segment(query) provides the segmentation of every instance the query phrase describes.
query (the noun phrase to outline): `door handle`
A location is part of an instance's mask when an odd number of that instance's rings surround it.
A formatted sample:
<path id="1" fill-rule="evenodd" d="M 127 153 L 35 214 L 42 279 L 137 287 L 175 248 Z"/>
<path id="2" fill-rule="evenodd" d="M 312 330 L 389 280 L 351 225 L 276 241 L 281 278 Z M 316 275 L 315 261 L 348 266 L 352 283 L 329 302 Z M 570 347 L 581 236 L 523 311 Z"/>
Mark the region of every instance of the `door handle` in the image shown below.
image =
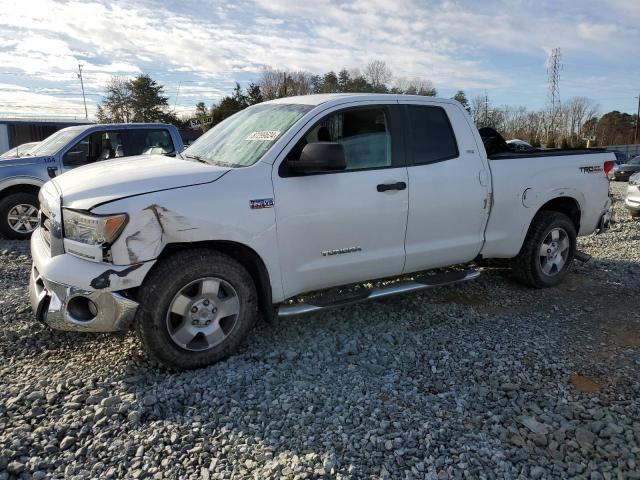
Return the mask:
<path id="1" fill-rule="evenodd" d="M 57 169 L 58 171 L 57 167 L 47 167 L 47 173 L 50 178 L 54 178 L 56 175 Z"/>
<path id="2" fill-rule="evenodd" d="M 383 192 L 391 190 L 402 190 L 406 189 L 407 185 L 405 182 L 396 182 L 398 183 L 385 184 L 381 184 L 377 185 L 377 191 L 379 192 Z"/>

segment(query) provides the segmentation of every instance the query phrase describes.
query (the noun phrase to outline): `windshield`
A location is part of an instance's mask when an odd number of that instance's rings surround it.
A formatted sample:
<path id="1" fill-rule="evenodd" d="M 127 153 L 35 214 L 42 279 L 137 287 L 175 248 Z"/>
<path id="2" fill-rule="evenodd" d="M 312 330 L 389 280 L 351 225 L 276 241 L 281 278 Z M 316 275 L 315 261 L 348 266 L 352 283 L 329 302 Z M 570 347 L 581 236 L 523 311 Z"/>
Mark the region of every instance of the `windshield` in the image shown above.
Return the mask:
<path id="1" fill-rule="evenodd" d="M 235 167 L 246 167 L 254 164 L 264 155 L 277 139 L 283 135 L 289 128 L 307 112 L 312 109 L 313 105 L 275 104 L 258 104 L 243 110 L 228 118 L 211 129 L 201 137 L 182 154 L 187 158 L 205 162 L 210 164 Z"/>
<path id="2" fill-rule="evenodd" d="M 85 127 L 68 127 L 57 132 L 48 137 L 32 150 L 28 153 L 32 156 L 49 156 L 54 155 L 70 141 L 87 128 Z"/>
<path id="3" fill-rule="evenodd" d="M 17 156 L 18 147 L 15 147 L 0 155 L 0 158 L 12 158 Z"/>

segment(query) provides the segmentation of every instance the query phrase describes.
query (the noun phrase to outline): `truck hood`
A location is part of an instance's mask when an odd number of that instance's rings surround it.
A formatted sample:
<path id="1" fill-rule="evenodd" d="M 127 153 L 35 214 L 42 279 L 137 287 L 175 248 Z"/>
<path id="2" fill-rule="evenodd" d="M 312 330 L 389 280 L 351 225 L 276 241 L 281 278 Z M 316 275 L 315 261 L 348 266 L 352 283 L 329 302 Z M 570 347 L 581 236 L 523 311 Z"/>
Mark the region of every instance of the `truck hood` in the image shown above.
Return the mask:
<path id="1" fill-rule="evenodd" d="M 26 155 L 22 157 L 15 157 L 3 159 L 0 159 L 0 168 L 7 167 L 20 166 L 31 165 L 35 165 L 44 163 L 46 158 L 47 159 L 51 157 L 36 157 Z"/>
<path id="2" fill-rule="evenodd" d="M 130 196 L 193 185 L 213 182 L 226 173 L 230 168 L 214 166 L 160 155 L 145 155 L 101 162 L 76 168 L 52 179 L 62 194 L 62 204 L 67 207 L 87 210 L 97 205 Z"/>
<path id="3" fill-rule="evenodd" d="M 640 165 L 634 164 L 624 164 L 619 166 L 619 171 L 624 172 L 635 172 L 640 171 Z"/>

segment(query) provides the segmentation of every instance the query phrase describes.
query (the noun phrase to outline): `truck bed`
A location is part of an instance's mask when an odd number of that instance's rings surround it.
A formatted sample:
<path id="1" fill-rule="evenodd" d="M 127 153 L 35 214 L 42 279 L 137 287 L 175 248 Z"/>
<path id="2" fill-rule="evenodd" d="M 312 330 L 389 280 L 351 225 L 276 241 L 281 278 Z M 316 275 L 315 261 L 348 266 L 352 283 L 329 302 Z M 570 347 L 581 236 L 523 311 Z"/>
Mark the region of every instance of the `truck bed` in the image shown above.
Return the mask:
<path id="1" fill-rule="evenodd" d="M 606 208 L 605 202 L 608 198 L 608 180 L 603 168 L 604 163 L 615 158 L 613 153 L 602 150 L 543 150 L 535 152 L 502 152 L 491 156 L 489 161 L 492 177 L 492 206 L 488 223 L 485 232 L 485 243 L 481 252 L 486 258 L 516 256 L 521 247 L 525 236 L 534 215 L 548 201 L 560 198 L 573 199 L 580 218 L 579 235 L 587 235 L 592 233 L 596 227 L 602 213 Z"/>
<path id="2" fill-rule="evenodd" d="M 496 153 L 488 156 L 489 160 L 501 160 L 516 159 L 531 158 L 552 157 L 576 155 L 601 154 L 606 152 L 606 149 L 596 148 L 589 149 L 555 149 L 526 151 L 512 151 Z"/>

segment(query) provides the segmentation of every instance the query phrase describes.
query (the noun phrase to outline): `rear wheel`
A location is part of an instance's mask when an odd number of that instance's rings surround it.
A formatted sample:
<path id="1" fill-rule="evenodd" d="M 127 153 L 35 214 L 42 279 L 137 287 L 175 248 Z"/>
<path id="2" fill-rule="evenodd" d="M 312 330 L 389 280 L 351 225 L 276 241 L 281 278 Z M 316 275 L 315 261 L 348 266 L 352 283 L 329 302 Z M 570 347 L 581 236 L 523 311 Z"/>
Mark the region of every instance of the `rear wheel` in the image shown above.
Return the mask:
<path id="1" fill-rule="evenodd" d="M 139 292 L 140 306 L 136 315 L 136 328 L 145 350 L 155 359 L 165 366 L 176 369 L 188 369 L 202 367 L 216 362 L 232 354 L 256 322 L 257 302 L 255 287 L 252 278 L 240 264 L 226 255 L 209 250 L 199 249 L 177 253 L 161 261 L 145 281 Z"/>
<path id="2" fill-rule="evenodd" d="M 538 213 L 532 222 L 520 252 L 512 261 L 512 265 L 514 276 L 523 283 L 536 288 L 545 288 L 557 285 L 563 281 L 567 274 L 574 257 L 576 246 L 576 230 L 572 221 L 563 213 L 548 211 L 543 211 Z"/>
<path id="3" fill-rule="evenodd" d="M 0 201 L 0 231 L 5 237 L 13 239 L 28 239 L 39 224 L 38 216 L 39 204 L 37 196 L 29 193 L 15 193 L 7 196 Z"/>

